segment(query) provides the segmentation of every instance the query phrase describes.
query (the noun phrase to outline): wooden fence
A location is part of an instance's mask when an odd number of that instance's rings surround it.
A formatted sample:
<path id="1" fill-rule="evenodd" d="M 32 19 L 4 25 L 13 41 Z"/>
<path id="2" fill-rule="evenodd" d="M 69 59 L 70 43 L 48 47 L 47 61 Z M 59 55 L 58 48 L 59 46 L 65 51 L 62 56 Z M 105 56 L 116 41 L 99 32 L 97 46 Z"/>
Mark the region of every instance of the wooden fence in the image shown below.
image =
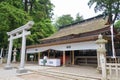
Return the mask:
<path id="1" fill-rule="evenodd" d="M 107 71 L 107 75 L 109 80 L 120 80 L 120 63 L 107 63 L 106 65 Z"/>

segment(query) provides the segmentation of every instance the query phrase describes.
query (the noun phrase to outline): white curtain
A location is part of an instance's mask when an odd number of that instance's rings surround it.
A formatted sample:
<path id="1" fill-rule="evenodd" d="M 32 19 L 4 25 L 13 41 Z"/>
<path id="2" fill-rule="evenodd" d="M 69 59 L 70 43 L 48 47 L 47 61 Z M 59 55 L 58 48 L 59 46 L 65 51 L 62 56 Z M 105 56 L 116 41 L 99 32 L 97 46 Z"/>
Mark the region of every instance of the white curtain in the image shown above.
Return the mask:
<path id="1" fill-rule="evenodd" d="M 94 50 L 98 48 L 98 45 L 94 42 L 96 41 L 90 41 L 86 42 L 74 43 L 60 45 L 50 46 L 45 47 L 41 47 L 35 48 L 27 49 L 27 53 L 34 53 L 43 52 L 47 50 L 51 49 L 59 51 L 65 51 L 78 50 L 86 50 L 91 49 L 89 50 Z"/>

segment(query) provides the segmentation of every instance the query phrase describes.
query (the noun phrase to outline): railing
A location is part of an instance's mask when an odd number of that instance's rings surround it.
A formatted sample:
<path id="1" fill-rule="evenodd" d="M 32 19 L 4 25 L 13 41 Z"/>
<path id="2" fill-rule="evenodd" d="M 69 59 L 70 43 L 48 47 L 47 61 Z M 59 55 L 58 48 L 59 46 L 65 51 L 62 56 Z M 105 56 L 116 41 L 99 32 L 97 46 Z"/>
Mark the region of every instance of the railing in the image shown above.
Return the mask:
<path id="1" fill-rule="evenodd" d="M 75 60 L 77 64 L 97 64 L 97 56 L 75 56 Z M 116 56 L 116 59 L 112 58 L 110 57 L 112 56 L 106 56 L 107 63 L 117 63 L 115 62 L 120 63 L 120 56 Z"/>
<path id="2" fill-rule="evenodd" d="M 77 63 L 78 64 L 87 64 L 96 65 L 97 63 L 97 57 L 95 56 L 77 56 L 76 55 L 75 60 Z"/>
<path id="3" fill-rule="evenodd" d="M 116 58 L 111 58 L 111 56 L 107 56 L 106 59 L 107 57 L 107 62 L 110 63 L 120 63 L 120 56 L 116 56 Z"/>
<path id="4" fill-rule="evenodd" d="M 110 80 L 119 80 L 120 78 L 120 63 L 107 63 L 106 66 L 108 78 Z"/>

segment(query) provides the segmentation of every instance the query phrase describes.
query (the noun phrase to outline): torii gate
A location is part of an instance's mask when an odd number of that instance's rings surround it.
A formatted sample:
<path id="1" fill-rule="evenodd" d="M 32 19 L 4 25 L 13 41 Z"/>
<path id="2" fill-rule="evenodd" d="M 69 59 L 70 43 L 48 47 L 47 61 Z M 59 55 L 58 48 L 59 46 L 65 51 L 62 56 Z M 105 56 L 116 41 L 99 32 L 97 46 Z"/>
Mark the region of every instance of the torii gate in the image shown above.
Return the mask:
<path id="1" fill-rule="evenodd" d="M 21 53 L 20 66 L 18 70 L 16 71 L 20 73 L 26 72 L 25 68 L 24 70 L 25 56 L 26 42 L 26 36 L 30 34 L 30 31 L 27 31 L 33 26 L 34 22 L 33 21 L 29 21 L 28 23 L 12 31 L 6 33 L 11 37 L 8 39 L 9 43 L 9 48 L 8 53 L 7 66 L 6 64 L 5 69 L 10 69 L 13 67 L 9 64 L 11 64 L 11 57 L 12 53 L 13 41 L 15 39 L 22 37 L 22 42 Z"/>

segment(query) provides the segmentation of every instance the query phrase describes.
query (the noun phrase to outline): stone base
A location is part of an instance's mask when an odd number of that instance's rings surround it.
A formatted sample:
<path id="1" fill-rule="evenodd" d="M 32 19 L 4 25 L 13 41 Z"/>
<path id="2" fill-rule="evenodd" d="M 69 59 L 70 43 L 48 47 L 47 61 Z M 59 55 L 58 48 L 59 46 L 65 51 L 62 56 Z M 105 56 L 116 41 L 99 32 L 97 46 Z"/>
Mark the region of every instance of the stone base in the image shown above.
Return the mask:
<path id="1" fill-rule="evenodd" d="M 20 73 L 27 73 L 27 70 L 25 69 L 19 69 L 15 72 Z"/>
<path id="2" fill-rule="evenodd" d="M 9 70 L 13 68 L 14 67 L 9 66 L 5 66 L 5 68 L 3 69 Z"/>
<path id="3" fill-rule="evenodd" d="M 101 67 L 97 67 L 97 71 L 101 74 L 102 72 Z"/>

